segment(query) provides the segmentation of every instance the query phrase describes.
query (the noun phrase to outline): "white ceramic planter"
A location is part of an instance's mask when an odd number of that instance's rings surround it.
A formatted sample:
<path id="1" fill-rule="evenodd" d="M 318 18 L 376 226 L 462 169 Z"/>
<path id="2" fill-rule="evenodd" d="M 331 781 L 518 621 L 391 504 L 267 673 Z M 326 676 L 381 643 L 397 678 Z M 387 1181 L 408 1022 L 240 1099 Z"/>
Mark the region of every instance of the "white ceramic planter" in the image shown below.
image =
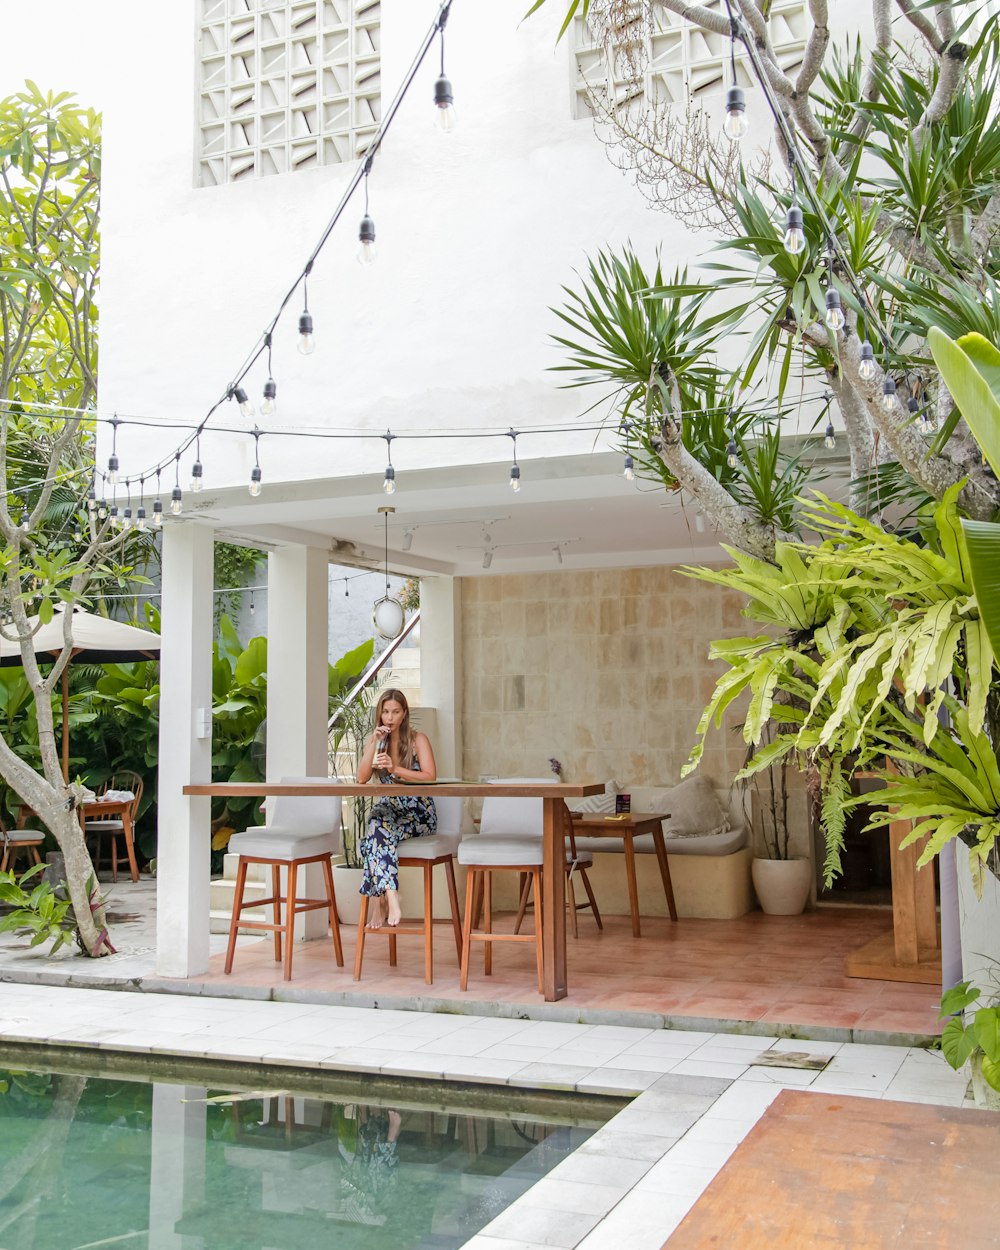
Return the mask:
<path id="1" fill-rule="evenodd" d="M 359 917 L 360 901 L 359 891 L 363 876 L 363 870 L 359 868 L 351 868 L 344 864 L 334 864 L 334 881 L 338 913 L 343 923 L 356 925 Z"/>
<path id="2" fill-rule="evenodd" d="M 754 858 L 752 865 L 752 877 L 754 888 L 763 911 L 770 915 L 799 915 L 804 908 L 810 893 L 812 873 L 811 861 L 807 859 L 776 860 Z"/>

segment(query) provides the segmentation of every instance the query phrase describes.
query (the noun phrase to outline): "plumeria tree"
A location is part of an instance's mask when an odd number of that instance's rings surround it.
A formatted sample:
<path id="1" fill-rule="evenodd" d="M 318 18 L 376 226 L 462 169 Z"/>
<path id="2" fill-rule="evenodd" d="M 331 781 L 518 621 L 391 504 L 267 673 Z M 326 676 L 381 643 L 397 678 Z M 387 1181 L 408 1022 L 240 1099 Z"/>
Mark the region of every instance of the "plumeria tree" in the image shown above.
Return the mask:
<path id="1" fill-rule="evenodd" d="M 32 646 L 38 627 L 52 620 L 55 609 L 83 601 L 96 578 L 122 578 L 122 537 L 87 499 L 93 471 L 88 452 L 96 387 L 99 253 L 100 118 L 67 95 L 44 94 L 30 81 L 22 92 L 0 102 L 0 314 L 4 334 L 0 346 L 0 633 L 19 644 L 24 672 L 33 697 L 38 731 L 38 767 L 34 767 L 0 734 L 0 776 L 30 806 L 54 836 L 65 858 L 66 878 L 81 945 L 92 956 L 110 951 L 103 905 L 77 814 L 78 790 L 63 777 L 53 714 L 53 697 L 72 652 L 72 610 L 62 613 L 64 647 L 43 670 Z"/>

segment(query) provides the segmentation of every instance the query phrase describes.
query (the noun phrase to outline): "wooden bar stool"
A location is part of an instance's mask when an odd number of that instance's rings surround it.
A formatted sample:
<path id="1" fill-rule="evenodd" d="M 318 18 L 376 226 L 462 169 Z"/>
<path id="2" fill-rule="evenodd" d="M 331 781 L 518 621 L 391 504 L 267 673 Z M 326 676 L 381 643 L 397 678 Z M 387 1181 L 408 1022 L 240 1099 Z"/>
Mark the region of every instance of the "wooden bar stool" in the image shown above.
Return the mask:
<path id="1" fill-rule="evenodd" d="M 274 933 L 275 962 L 283 962 L 283 979 L 291 981 L 295 918 L 300 913 L 321 908 L 328 910 L 337 966 L 343 968 L 344 962 L 332 868 L 332 855 L 340 850 L 340 818 L 341 800 L 339 796 L 277 796 L 269 802 L 270 824 L 232 836 L 229 845 L 230 851 L 239 855 L 235 893 L 224 972 L 228 975 L 232 972 L 237 936 L 240 929 L 257 929 Z M 249 864 L 262 864 L 271 866 L 272 893 L 264 899 L 244 902 L 244 892 Z M 297 891 L 299 870 L 313 863 L 322 864 L 326 895 L 323 899 L 299 898 Z M 242 913 L 254 908 L 272 906 L 272 921 L 242 919 Z M 319 781 L 323 778 L 282 778 L 282 782 Z M 281 886 L 281 870 L 287 872 L 287 886 L 283 893 Z"/>
<path id="2" fill-rule="evenodd" d="M 460 961 L 462 949 L 462 933 L 453 860 L 461 839 L 463 799 L 445 796 L 434 799 L 438 822 L 436 834 L 404 840 L 398 847 L 399 869 L 423 868 L 424 898 L 423 917 L 421 923 L 404 921 L 392 928 L 384 925 L 374 930 L 368 926 L 369 896 L 361 895 L 355 962 L 354 979 L 360 981 L 367 934 L 389 938 L 389 965 L 394 968 L 397 964 L 397 937 L 422 936 L 424 941 L 425 984 L 433 984 L 433 874 L 435 866 L 444 865 L 451 908 L 450 922 L 454 930 L 457 954 Z"/>
<path id="3" fill-rule="evenodd" d="M 492 932 L 492 873 L 499 871 L 529 874 L 534 886 L 536 900 L 541 900 L 541 876 L 543 853 L 541 842 L 529 839 L 474 836 L 466 839 L 459 846 L 458 861 L 468 868 L 461 962 L 460 988 L 467 991 L 472 941 L 485 942 L 484 971 L 487 976 L 492 975 L 492 944 L 499 941 L 535 942 L 539 993 L 543 993 L 543 958 L 541 908 L 535 908 L 535 934 L 497 933 Z M 476 889 L 482 883 L 484 902 L 482 930 L 473 931 Z"/>

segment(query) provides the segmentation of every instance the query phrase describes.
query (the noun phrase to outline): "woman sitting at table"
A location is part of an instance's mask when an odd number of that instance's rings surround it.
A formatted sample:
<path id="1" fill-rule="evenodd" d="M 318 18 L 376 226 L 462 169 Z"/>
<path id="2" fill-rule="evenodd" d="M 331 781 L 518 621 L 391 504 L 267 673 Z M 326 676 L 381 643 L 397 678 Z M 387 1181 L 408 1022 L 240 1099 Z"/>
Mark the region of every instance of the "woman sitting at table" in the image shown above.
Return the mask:
<path id="1" fill-rule="evenodd" d="M 364 874 L 360 892 L 373 898 L 374 903 L 369 912 L 369 925 L 374 928 L 399 925 L 401 915 L 398 894 L 398 844 L 403 840 L 435 833 L 437 820 L 433 799 L 418 795 L 381 797 L 373 806 L 361 844 Z M 400 690 L 390 688 L 382 692 L 377 703 L 374 729 L 358 768 L 358 783 L 368 783 L 374 776 L 384 783 L 416 783 L 436 780 L 436 766 L 432 747 L 426 735 L 411 728 L 407 698 Z"/>

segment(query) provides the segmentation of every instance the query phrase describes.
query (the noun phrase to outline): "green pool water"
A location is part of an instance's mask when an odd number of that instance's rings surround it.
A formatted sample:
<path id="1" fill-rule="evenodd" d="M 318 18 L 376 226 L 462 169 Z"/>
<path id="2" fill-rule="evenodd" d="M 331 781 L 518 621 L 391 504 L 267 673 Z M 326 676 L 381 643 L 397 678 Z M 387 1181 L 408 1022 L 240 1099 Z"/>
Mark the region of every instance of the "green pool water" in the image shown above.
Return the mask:
<path id="1" fill-rule="evenodd" d="M 0 1075 L 0 1250 L 417 1250 L 449 1250 L 460 1246 L 590 1136 L 604 1116 L 569 1105 L 563 1113 L 540 1104 L 521 1112 L 502 1103 L 518 1094 L 494 1095 L 491 1110 L 469 1104 L 469 1095 L 421 1094 L 417 1086 L 358 1086 L 347 1092 L 294 1092 L 285 1073 L 238 1085 L 200 1072 L 155 1082 L 118 1076 L 32 1070 L 27 1056 L 23 1067 L 6 1057 Z"/>

